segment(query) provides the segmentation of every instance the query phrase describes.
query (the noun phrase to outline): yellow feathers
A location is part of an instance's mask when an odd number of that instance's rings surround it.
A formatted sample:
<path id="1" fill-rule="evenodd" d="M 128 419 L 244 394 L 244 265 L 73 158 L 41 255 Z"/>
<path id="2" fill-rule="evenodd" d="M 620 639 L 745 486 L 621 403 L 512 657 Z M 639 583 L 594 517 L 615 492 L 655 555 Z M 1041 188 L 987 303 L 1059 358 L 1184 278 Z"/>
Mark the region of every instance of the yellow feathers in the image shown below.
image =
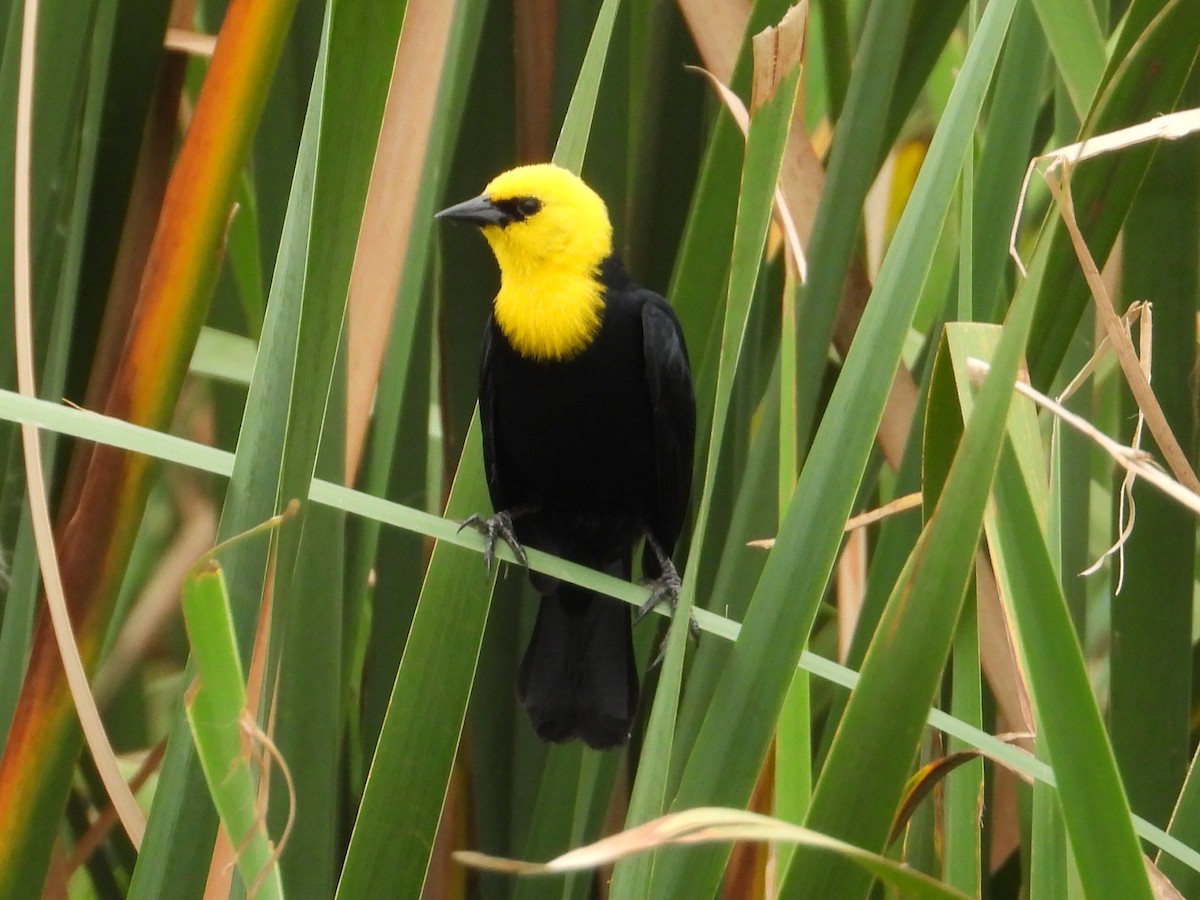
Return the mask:
<path id="1" fill-rule="evenodd" d="M 603 200 L 573 173 L 549 163 L 520 167 L 501 174 L 487 186 L 482 197 L 509 213 L 504 222 L 483 224 L 482 231 L 492 249 L 501 269 L 501 287 L 494 303 L 495 320 L 515 350 L 527 357 L 542 360 L 566 360 L 589 345 L 599 326 L 604 307 L 603 286 L 598 279 L 600 263 L 612 252 L 612 229 Z"/>

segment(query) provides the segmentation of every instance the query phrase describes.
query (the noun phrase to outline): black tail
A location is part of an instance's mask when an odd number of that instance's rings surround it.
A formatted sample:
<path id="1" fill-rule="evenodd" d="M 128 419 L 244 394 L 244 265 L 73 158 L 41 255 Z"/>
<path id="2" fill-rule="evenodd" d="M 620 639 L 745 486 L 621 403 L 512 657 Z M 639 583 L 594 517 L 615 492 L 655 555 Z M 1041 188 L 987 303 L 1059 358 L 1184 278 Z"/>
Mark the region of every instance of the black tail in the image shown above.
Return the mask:
<path id="1" fill-rule="evenodd" d="M 517 695 L 531 718 L 536 734 L 545 741 L 560 742 L 578 737 L 594 749 L 607 749 L 627 742 L 638 701 L 639 688 L 632 641 L 631 611 L 628 604 L 561 581 L 552 593 L 542 596 L 534 628 L 518 674 Z M 628 578 L 628 566 L 617 565 L 612 574 Z"/>

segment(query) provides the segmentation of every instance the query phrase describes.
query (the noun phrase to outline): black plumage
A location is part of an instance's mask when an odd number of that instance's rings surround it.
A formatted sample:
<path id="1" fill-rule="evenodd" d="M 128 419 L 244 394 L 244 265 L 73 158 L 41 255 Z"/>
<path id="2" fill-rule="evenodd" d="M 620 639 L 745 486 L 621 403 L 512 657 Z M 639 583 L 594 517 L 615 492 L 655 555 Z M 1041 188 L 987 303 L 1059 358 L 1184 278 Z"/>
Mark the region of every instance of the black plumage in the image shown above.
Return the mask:
<path id="1" fill-rule="evenodd" d="M 689 503 L 695 430 L 695 401 L 687 353 L 680 324 L 666 299 L 635 284 L 612 249 L 611 226 L 602 200 L 575 175 L 550 163 L 512 169 L 494 179 L 480 196 L 441 211 L 437 216 L 478 225 L 501 266 L 501 284 L 486 331 L 480 369 L 480 402 L 486 475 L 495 516 L 468 519 L 487 534 L 489 564 L 494 543 L 504 538 L 522 557 L 524 544 L 622 578 L 631 578 L 634 550 L 644 537 L 643 574 L 656 583 L 650 600 L 676 600 L 680 580 L 671 559 Z M 598 749 L 626 742 L 638 704 L 638 677 L 633 656 L 631 608 L 618 600 L 545 576 L 530 576 L 541 597 L 537 619 L 518 674 L 517 692 L 540 738 L 556 742 L 577 738 Z"/>
<path id="2" fill-rule="evenodd" d="M 602 264 L 600 280 L 606 286 L 600 327 L 593 341 L 579 354 L 565 361 L 527 359 L 515 350 L 492 318 L 486 330 L 480 376 L 480 402 L 487 481 L 494 510 L 509 512 L 518 541 L 622 578 L 630 578 L 633 548 L 647 533 L 668 557 L 672 554 L 686 515 L 690 491 L 696 410 L 687 353 L 677 318 L 664 298 L 633 283 L 614 254 Z M 518 694 L 541 738 L 557 741 L 578 737 L 597 749 L 625 742 L 638 704 L 638 679 L 633 657 L 631 611 L 626 603 L 565 583 L 535 575 L 533 579 L 542 597 L 537 620 L 518 675 Z M 662 575 L 656 555 L 649 547 L 643 555 L 643 572 L 649 579 Z"/>

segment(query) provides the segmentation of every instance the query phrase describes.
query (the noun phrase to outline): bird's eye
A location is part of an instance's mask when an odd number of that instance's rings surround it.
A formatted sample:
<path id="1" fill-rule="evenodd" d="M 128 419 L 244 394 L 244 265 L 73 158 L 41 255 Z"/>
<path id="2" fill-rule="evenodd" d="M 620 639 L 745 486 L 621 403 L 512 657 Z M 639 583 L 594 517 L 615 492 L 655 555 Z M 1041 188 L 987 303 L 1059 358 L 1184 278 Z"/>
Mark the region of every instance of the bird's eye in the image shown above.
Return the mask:
<path id="1" fill-rule="evenodd" d="M 523 219 L 535 214 L 541 210 L 541 203 L 537 198 L 529 197 L 518 200 L 517 209 Z"/>

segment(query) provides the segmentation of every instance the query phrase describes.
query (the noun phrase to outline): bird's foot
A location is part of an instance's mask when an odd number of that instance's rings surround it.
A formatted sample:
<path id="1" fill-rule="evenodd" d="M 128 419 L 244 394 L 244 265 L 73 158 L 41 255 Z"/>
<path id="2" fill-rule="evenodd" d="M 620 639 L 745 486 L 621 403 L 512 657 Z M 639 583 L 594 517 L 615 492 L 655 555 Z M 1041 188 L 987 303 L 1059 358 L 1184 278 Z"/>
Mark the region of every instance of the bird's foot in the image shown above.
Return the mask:
<path id="1" fill-rule="evenodd" d="M 525 552 L 515 535 L 510 512 L 502 511 L 486 519 L 477 514 L 473 514 L 461 523 L 458 530 L 471 527 L 484 536 L 485 540 L 484 559 L 487 570 L 490 574 L 494 562 L 496 545 L 501 539 L 510 548 L 519 562 L 528 570 L 528 560 Z"/>
<path id="2" fill-rule="evenodd" d="M 681 578 L 672 562 L 666 558 L 660 577 L 642 583 L 651 589 L 650 595 L 645 602 L 640 605 L 635 614 L 635 624 L 647 614 L 664 603 L 669 604 L 672 615 L 677 607 L 682 586 Z M 694 615 L 689 614 L 689 634 L 695 640 L 699 639 L 700 629 Z"/>
<path id="3" fill-rule="evenodd" d="M 681 579 L 675 566 L 653 539 L 648 537 L 647 541 L 657 555 L 661 573 L 658 577 L 643 583 L 651 589 L 650 597 L 637 609 L 634 620 L 635 624 L 651 611 L 664 603 L 669 604 L 673 616 L 677 608 L 682 584 Z M 688 633 L 693 641 L 698 642 L 700 633 L 699 625 L 694 615 L 689 612 Z M 650 666 L 652 670 L 661 664 L 665 654 L 666 642 L 665 637 L 657 654 Z"/>

